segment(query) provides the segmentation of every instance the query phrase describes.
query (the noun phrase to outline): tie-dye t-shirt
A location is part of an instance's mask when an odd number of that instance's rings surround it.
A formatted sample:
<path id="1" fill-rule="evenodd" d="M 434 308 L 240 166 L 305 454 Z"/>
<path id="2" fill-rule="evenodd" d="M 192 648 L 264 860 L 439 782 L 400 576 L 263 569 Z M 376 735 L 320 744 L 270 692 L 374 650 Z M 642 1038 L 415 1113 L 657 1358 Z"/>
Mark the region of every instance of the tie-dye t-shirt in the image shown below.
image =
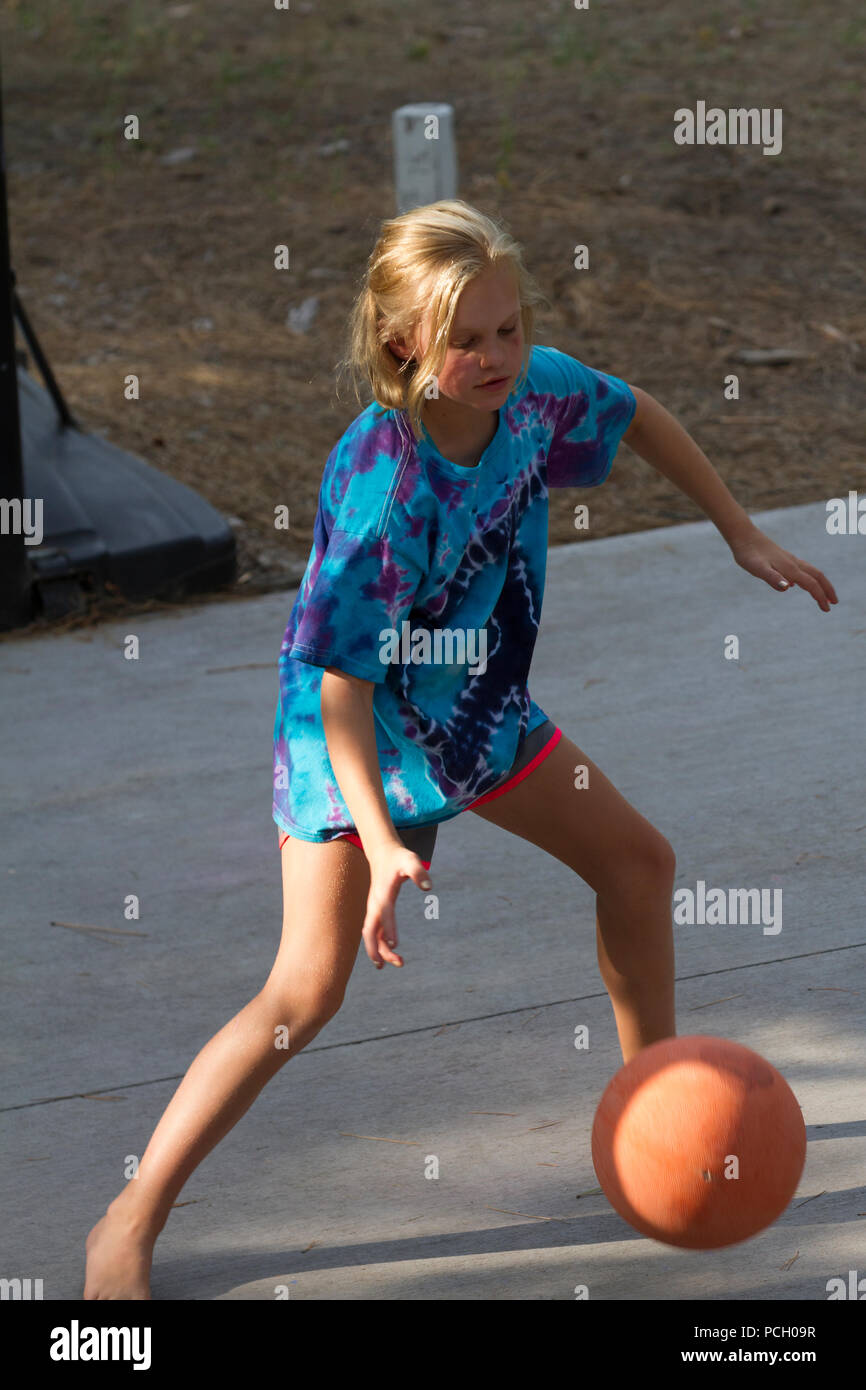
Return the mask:
<path id="1" fill-rule="evenodd" d="M 475 467 L 457 465 L 440 455 L 426 429 L 417 445 L 404 412 L 371 404 L 352 422 L 327 459 L 321 485 L 312 549 L 279 653 L 279 696 L 274 729 L 273 819 L 289 835 L 320 843 L 355 828 L 329 759 L 320 708 L 321 678 L 328 665 L 375 683 L 372 705 L 380 770 L 391 821 L 397 827 L 449 820 L 490 789 L 508 772 L 524 737 L 548 717 L 529 695 L 528 676 L 539 625 L 545 581 L 548 531 L 548 488 L 597 486 L 607 478 L 617 448 L 637 409 L 633 391 L 623 380 L 591 368 L 553 347 L 533 346 L 526 375 L 500 408 L 496 433 Z"/>

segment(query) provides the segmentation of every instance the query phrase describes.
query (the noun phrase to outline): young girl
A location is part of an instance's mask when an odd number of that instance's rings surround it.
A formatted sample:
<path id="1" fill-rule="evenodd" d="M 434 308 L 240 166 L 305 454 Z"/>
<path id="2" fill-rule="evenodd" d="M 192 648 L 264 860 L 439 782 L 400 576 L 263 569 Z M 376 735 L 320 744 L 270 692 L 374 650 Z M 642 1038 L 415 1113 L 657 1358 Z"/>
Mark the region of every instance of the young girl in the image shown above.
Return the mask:
<path id="1" fill-rule="evenodd" d="M 148 1299 L 153 1245 L 189 1175 L 247 1110 L 266 1083 L 326 1025 L 342 1003 L 362 938 L 372 964 L 401 966 L 394 904 L 404 879 L 427 891 L 437 826 L 468 810 L 538 846 L 574 870 L 596 892 L 597 959 L 613 1008 L 623 1059 L 676 1032 L 671 901 L 676 858 L 668 841 L 627 802 L 584 751 L 554 725 L 530 696 L 527 682 L 545 585 L 549 488 L 596 486 L 606 479 L 621 439 L 683 489 L 714 521 L 741 566 L 780 591 L 799 584 L 827 611 L 837 595 L 821 572 L 778 547 L 748 519 L 691 438 L 653 397 L 550 346 L 533 346 L 533 308 L 544 298 L 522 264 L 521 249 L 500 226 L 460 200 L 421 207 L 384 224 L 353 311 L 348 366 L 371 386 L 373 399 L 338 441 L 325 466 L 310 558 L 278 658 L 280 695 L 275 724 L 273 816 L 281 833 L 283 920 L 280 948 L 263 990 L 196 1056 L 149 1142 L 138 1171 L 88 1235 L 85 1299 Z M 574 786 L 577 767 L 588 768 L 588 786 Z"/>

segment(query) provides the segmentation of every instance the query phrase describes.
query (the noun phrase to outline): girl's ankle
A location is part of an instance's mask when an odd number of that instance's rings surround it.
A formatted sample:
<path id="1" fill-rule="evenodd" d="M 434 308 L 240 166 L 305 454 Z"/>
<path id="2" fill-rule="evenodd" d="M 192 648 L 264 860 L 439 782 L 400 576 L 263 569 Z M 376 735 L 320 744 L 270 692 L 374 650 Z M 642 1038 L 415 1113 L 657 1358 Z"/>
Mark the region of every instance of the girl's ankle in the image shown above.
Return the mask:
<path id="1" fill-rule="evenodd" d="M 128 1186 L 109 1204 L 106 1215 L 122 1219 L 132 1233 L 146 1237 L 154 1241 L 164 1226 L 166 1217 L 162 1215 L 146 1209 L 139 1205 L 134 1188 Z"/>

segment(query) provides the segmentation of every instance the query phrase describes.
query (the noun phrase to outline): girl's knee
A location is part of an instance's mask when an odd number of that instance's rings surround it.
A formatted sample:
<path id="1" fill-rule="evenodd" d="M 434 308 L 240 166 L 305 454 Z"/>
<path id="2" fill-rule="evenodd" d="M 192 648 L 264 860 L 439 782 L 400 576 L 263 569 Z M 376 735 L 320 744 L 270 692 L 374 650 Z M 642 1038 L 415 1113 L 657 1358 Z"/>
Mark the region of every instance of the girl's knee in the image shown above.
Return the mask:
<path id="1" fill-rule="evenodd" d="M 663 879 L 673 881 L 676 869 L 676 855 L 672 845 L 660 832 L 656 831 L 648 839 L 645 849 L 646 861 L 651 871 Z"/>
<path id="2" fill-rule="evenodd" d="M 282 987 L 269 983 L 261 992 L 270 1030 L 275 1039 L 275 1045 L 290 1055 L 305 1047 L 336 1014 L 342 1005 L 345 991 L 337 986 L 323 984 L 314 988 L 307 987 L 302 990 Z"/>
<path id="3" fill-rule="evenodd" d="M 617 897 L 663 893 L 672 891 L 676 868 L 676 857 L 674 849 L 666 838 L 655 830 L 648 830 L 628 846 L 618 860 L 615 874 L 605 896 L 611 892 Z"/>

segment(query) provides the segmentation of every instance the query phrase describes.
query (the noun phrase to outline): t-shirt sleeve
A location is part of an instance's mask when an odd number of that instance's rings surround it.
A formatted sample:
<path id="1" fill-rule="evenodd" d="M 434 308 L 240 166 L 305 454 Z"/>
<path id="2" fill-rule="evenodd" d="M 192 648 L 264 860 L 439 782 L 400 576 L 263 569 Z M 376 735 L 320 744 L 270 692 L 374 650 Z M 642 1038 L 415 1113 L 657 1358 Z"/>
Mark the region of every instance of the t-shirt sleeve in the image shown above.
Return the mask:
<path id="1" fill-rule="evenodd" d="M 412 606 L 424 572 L 411 560 L 394 549 L 388 536 L 354 534 L 336 528 L 332 530 L 320 562 L 311 573 L 301 597 L 302 611 L 288 655 L 316 666 L 331 666 L 377 684 L 385 681 L 390 663 L 379 656 L 385 647 L 386 628 L 399 631 Z"/>
<path id="2" fill-rule="evenodd" d="M 636 398 L 631 388 L 624 380 L 592 368 L 555 349 L 545 347 L 542 360 L 546 386 L 552 397 L 551 408 L 555 423 L 547 460 L 547 481 L 550 488 L 597 486 L 607 478 L 621 440 L 636 412 Z"/>

